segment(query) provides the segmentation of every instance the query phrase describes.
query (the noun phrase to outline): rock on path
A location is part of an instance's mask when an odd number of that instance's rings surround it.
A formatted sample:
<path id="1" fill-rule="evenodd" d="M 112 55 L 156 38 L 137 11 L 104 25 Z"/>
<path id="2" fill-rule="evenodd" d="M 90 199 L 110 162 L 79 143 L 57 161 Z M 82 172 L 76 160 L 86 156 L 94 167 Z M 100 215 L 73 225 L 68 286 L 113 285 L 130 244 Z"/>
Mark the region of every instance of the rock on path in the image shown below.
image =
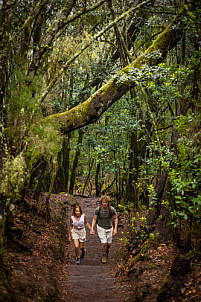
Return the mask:
<path id="1" fill-rule="evenodd" d="M 68 298 L 62 299 L 62 301 L 69 302 L 73 301 L 74 302 L 113 302 L 127 301 L 128 293 L 130 289 L 128 284 L 119 281 L 115 276 L 115 269 L 119 255 L 119 250 L 121 243 L 120 238 L 122 229 L 119 229 L 117 236 L 113 237 L 113 242 L 111 247 L 107 264 L 101 264 L 101 245 L 96 231 L 95 235 L 90 235 L 87 227 L 87 240 L 85 244 L 86 251 L 85 258 L 81 260 L 81 265 L 75 265 L 75 255 L 72 242 L 71 247 L 69 263 L 67 267 L 68 273 L 67 280 L 64 284 Z M 83 211 L 86 215 L 88 222 L 91 224 L 95 208 L 97 207 L 97 199 L 93 198 L 76 198 L 79 202 Z"/>

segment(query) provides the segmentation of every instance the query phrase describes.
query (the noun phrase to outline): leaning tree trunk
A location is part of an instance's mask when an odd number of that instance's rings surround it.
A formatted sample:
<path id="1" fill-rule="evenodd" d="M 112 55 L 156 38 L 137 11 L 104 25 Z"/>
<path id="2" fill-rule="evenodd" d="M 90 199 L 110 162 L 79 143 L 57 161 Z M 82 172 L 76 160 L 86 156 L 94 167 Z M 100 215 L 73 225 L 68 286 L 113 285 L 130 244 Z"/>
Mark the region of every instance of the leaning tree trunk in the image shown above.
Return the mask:
<path id="1" fill-rule="evenodd" d="M 185 10 L 183 7 L 180 12 L 173 20 L 167 28 L 163 31 L 146 51 L 134 61 L 120 71 L 102 87 L 91 97 L 81 104 L 68 111 L 61 113 L 59 113 L 46 117 L 46 120 L 57 122 L 60 126 L 62 131 L 66 133 L 90 124 L 96 122 L 103 113 L 132 88 L 136 86 L 137 76 L 136 71 L 141 70 L 142 72 L 145 65 L 154 66 L 159 64 L 164 60 L 171 49 L 176 46 L 181 37 L 181 30 L 182 18 Z M 157 56 L 153 54 L 159 52 L 161 53 Z"/>
<path id="2" fill-rule="evenodd" d="M 160 178 L 157 185 L 155 189 L 156 197 L 155 203 L 150 197 L 150 202 L 149 211 L 146 218 L 147 218 L 146 221 L 148 227 L 151 228 L 153 224 L 154 224 L 160 213 L 160 211 L 161 201 L 162 201 L 164 196 L 164 192 L 166 184 L 168 174 L 167 171 L 163 171 L 160 176 Z"/>
<path id="3" fill-rule="evenodd" d="M 155 232 L 159 235 L 160 239 L 164 241 L 168 239 L 170 235 L 174 235 L 171 227 L 167 227 L 168 220 L 169 216 L 169 211 L 166 206 L 162 201 L 165 201 L 167 189 L 169 185 L 168 171 L 164 170 L 163 170 L 155 190 L 156 196 L 156 203 L 153 203 L 150 207 L 147 216 L 147 221 L 146 219 L 147 226 L 149 229 L 154 225 L 156 221 L 159 217 L 160 215 L 160 218 L 157 223 Z M 177 146 L 178 134 L 175 125 L 173 125 L 172 132 L 171 143 L 171 147 L 174 151 L 176 156 L 177 150 Z M 173 165 L 172 168 L 174 168 Z M 174 206 L 173 204 L 172 207 Z"/>

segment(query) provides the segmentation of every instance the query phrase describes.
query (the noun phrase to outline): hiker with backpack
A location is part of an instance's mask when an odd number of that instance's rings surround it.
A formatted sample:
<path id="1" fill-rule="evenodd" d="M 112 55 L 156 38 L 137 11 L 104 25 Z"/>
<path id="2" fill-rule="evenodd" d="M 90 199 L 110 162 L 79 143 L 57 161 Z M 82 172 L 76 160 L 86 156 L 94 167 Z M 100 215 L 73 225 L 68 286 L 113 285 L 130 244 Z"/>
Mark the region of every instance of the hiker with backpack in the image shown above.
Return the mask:
<path id="1" fill-rule="evenodd" d="M 93 234 L 92 230 L 93 231 L 90 225 L 87 221 L 86 216 L 82 211 L 80 205 L 76 205 L 73 210 L 72 215 L 70 218 L 69 236 L 69 240 L 70 242 L 72 237 L 74 243 L 75 249 L 76 259 L 75 263 L 78 264 L 80 264 L 80 258 L 84 258 L 85 252 L 84 243 L 86 240 L 86 234 L 85 223 L 90 230 Z M 81 249 L 81 256 L 79 250 L 79 249 Z"/>
<path id="2" fill-rule="evenodd" d="M 108 256 L 110 247 L 112 242 L 112 236 L 117 234 L 118 217 L 115 208 L 110 205 L 110 201 L 111 201 L 110 197 L 106 195 L 103 195 L 100 199 L 101 204 L 100 206 L 96 208 L 95 213 L 93 217 L 92 224 L 92 229 L 90 233 L 94 235 L 94 230 L 93 230 L 96 223 L 97 221 L 97 232 L 101 242 L 102 252 L 102 263 L 106 263 L 107 261 Z M 113 226 L 113 218 L 114 220 L 114 229 Z"/>

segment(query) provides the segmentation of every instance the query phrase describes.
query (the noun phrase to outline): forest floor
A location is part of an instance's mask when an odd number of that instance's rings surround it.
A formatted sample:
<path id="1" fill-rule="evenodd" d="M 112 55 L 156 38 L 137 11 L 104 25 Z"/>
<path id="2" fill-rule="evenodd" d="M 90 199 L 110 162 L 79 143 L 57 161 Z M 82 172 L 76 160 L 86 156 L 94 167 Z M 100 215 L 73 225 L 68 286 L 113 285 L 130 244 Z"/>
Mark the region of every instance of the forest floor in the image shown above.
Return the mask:
<path id="1" fill-rule="evenodd" d="M 17 206 L 13 214 L 13 220 L 12 231 L 9 235 L 6 244 L 6 250 L 4 259 L 7 269 L 7 276 L 8 284 L 0 294 L 0 301 L 25 302 L 57 301 L 70 302 L 110 301 L 121 302 L 119 301 L 136 302 L 141 301 L 148 302 L 157 301 L 157 293 L 166 275 L 170 270 L 175 257 L 182 252 L 172 242 L 162 243 L 154 243 L 131 265 L 134 255 L 129 255 L 127 248 L 127 233 L 129 229 L 127 216 L 118 211 L 119 221 L 118 235 L 114 237 L 107 264 L 101 264 L 101 246 L 97 234 L 91 236 L 87 229 L 86 255 L 79 266 L 75 264 L 73 244 L 68 241 L 68 232 L 69 220 L 74 204 L 79 202 L 90 224 L 97 204 L 97 198 L 89 198 L 73 197 L 65 193 L 56 195 L 52 194 L 50 202 L 52 221 L 47 223 L 44 205 L 45 195 L 37 202 L 28 198 L 26 207 Z M 200 261 L 191 266 L 191 271 L 186 275 L 185 282 L 179 290 L 181 294 L 164 301 L 195 301 L 201 301 L 201 280 Z M 125 263 L 125 253 L 128 257 Z M 10 301 L 8 298 L 10 293 Z"/>

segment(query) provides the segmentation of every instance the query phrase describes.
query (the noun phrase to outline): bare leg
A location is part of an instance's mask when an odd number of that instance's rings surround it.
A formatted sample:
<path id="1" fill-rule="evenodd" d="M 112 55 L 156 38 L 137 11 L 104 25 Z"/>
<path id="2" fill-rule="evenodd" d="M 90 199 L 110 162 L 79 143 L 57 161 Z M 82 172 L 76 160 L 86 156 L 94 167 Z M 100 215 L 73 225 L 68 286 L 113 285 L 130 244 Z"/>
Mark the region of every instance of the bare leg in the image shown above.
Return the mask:
<path id="1" fill-rule="evenodd" d="M 85 255 L 85 253 L 84 242 L 80 242 L 80 248 L 82 252 L 81 251 L 81 256 L 79 257 L 83 259 Z"/>
<path id="2" fill-rule="evenodd" d="M 84 248 L 84 242 L 80 242 L 79 245 L 81 250 L 82 249 Z"/>
<path id="3" fill-rule="evenodd" d="M 74 241 L 75 250 L 76 258 L 77 258 L 81 257 L 79 255 L 79 240 L 77 239 L 72 240 Z"/>
<path id="4" fill-rule="evenodd" d="M 102 245 L 102 263 L 107 263 L 107 250 L 108 244 L 106 243 L 102 243 L 101 247 Z"/>
<path id="5" fill-rule="evenodd" d="M 102 243 L 102 254 L 105 254 L 107 250 L 107 245 L 109 244 L 105 243 Z"/>
<path id="6" fill-rule="evenodd" d="M 111 245 L 110 243 L 107 243 L 107 249 L 108 253 Z"/>
<path id="7" fill-rule="evenodd" d="M 80 248 L 82 251 L 83 253 L 84 249 L 84 242 L 80 242 L 79 244 Z"/>

